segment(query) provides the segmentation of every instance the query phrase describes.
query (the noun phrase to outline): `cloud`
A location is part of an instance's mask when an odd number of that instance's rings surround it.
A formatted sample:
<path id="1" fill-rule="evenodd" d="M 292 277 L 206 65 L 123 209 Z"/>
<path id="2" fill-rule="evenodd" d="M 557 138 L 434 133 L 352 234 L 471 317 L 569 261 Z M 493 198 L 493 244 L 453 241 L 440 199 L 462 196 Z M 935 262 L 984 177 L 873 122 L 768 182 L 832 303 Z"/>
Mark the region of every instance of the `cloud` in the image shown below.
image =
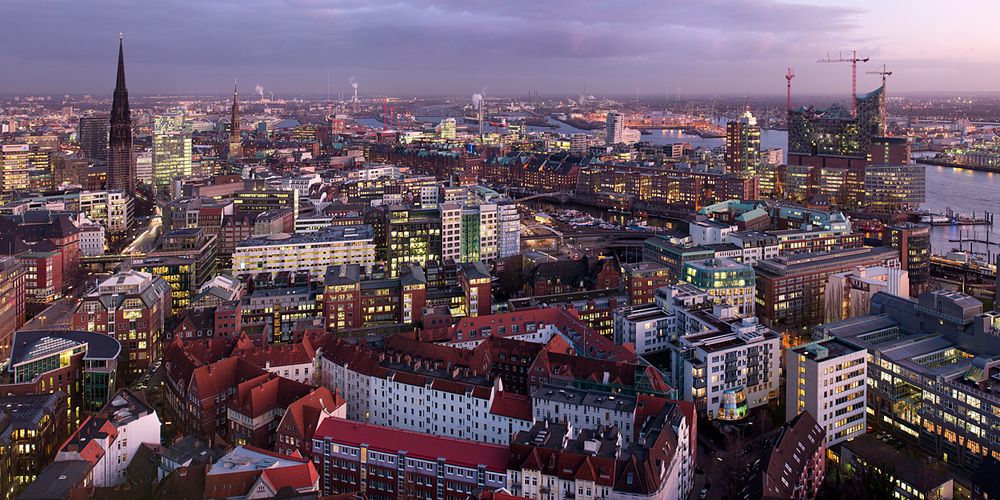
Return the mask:
<path id="1" fill-rule="evenodd" d="M 5 39 L 14 43 L 0 57 L 6 68 L 24 68 L 10 77 L 1 91 L 109 92 L 118 32 L 125 31 L 130 88 L 135 92 L 217 91 L 234 77 L 259 82 L 279 92 L 313 91 L 329 71 L 342 76 L 357 75 L 370 92 L 453 92 L 465 94 L 482 86 L 484 81 L 505 83 L 493 87 L 496 93 L 535 89 L 552 92 L 575 92 L 584 80 L 600 91 L 627 91 L 639 85 L 653 89 L 672 81 L 694 86 L 698 78 L 709 79 L 702 87 L 741 93 L 742 85 L 769 82 L 771 78 L 745 73 L 752 68 L 782 68 L 791 61 L 812 60 L 820 53 L 844 45 L 858 25 L 861 12 L 848 8 L 797 4 L 771 0 L 640 0 L 620 1 L 572 0 L 402 0 L 390 1 L 338 0 L 159 0 L 151 3 L 120 0 L 4 0 L 6 18 L 24 21 L 5 25 Z M 714 70 L 715 74 L 689 74 L 695 70 Z"/>

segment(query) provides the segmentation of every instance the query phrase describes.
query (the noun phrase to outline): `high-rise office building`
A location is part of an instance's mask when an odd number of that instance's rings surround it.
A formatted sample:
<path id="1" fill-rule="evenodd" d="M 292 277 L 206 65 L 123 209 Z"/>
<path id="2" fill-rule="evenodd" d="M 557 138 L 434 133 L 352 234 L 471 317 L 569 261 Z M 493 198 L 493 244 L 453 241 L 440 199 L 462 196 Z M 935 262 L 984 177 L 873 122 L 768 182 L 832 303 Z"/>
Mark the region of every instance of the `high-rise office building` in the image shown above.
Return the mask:
<path id="1" fill-rule="evenodd" d="M 589 135 L 585 133 L 576 133 L 571 135 L 570 140 L 570 147 L 569 151 L 572 153 L 578 153 L 582 154 L 587 152 L 589 148 Z"/>
<path id="2" fill-rule="evenodd" d="M 109 150 L 109 161 L 107 173 L 107 184 L 109 189 L 125 191 L 130 194 L 134 193 L 136 183 L 135 166 L 133 162 L 131 119 L 128 98 L 128 92 L 126 87 L 123 48 L 123 41 L 120 37 L 116 86 L 114 91 L 112 109 L 110 117 Z"/>
<path id="3" fill-rule="evenodd" d="M 78 139 L 81 149 L 81 153 L 83 157 L 105 163 L 108 159 L 109 145 L 109 133 L 110 127 L 108 116 L 87 116 L 79 118 Z"/>
<path id="4" fill-rule="evenodd" d="M 192 172 L 192 134 L 190 125 L 186 124 L 183 112 L 177 112 L 155 117 L 154 122 L 153 149 L 153 184 L 158 189 L 168 188 L 173 179 L 180 176 L 190 176 Z"/>
<path id="5" fill-rule="evenodd" d="M 747 109 L 739 119 L 727 122 L 726 135 L 725 163 L 727 172 L 746 172 L 755 175 L 761 162 L 760 140 L 761 132 L 756 119 Z"/>
<path id="6" fill-rule="evenodd" d="M 3 146 L 0 150 L 0 191 L 26 190 L 31 189 L 44 190 L 53 188 L 53 173 L 51 153 L 29 144 L 12 144 Z"/>
<path id="7" fill-rule="evenodd" d="M 616 112 L 608 112 L 606 120 L 606 144 L 618 144 L 624 142 L 624 135 L 625 127 L 624 116 Z"/>
<path id="8" fill-rule="evenodd" d="M 241 154 L 241 140 L 240 119 L 238 99 L 238 93 L 235 82 L 234 85 L 233 99 L 231 113 L 230 133 L 229 144 L 229 158 L 238 158 Z"/>
<path id="9" fill-rule="evenodd" d="M 438 132 L 440 137 L 444 139 L 455 139 L 457 134 L 456 129 L 457 126 L 455 118 L 445 118 L 441 120 L 438 126 Z"/>
<path id="10" fill-rule="evenodd" d="M 405 267 L 410 263 L 416 262 L 420 265 L 441 260 L 442 243 L 441 226 L 441 212 L 437 209 L 420 209 L 397 206 L 391 208 L 384 213 L 385 221 L 385 231 L 389 276 L 394 278 L 399 276 Z"/>
<path id="11" fill-rule="evenodd" d="M 900 251 L 901 268 L 907 272 L 909 279 L 909 295 L 917 297 L 928 291 L 930 283 L 931 251 L 930 226 L 926 224 L 910 223 L 903 223 L 886 226 L 883 232 L 883 236 L 885 244 Z"/>
<path id="12" fill-rule="evenodd" d="M 869 149 L 869 164 L 864 170 L 863 183 L 865 207 L 870 211 L 891 213 L 918 209 L 925 200 L 926 174 L 924 166 L 911 163 L 908 139 L 904 137 L 878 137 L 873 139 Z"/>

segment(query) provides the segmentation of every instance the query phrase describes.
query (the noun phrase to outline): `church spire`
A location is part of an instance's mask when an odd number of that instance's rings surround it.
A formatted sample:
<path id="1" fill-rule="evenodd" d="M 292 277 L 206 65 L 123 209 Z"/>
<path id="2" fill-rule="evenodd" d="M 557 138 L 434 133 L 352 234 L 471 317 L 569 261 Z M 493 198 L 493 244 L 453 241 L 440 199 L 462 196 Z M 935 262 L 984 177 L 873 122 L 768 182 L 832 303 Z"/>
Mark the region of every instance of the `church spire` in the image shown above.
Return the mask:
<path id="1" fill-rule="evenodd" d="M 120 89 L 122 90 L 126 90 L 125 75 L 125 71 L 123 49 L 123 35 L 124 34 L 120 33 L 120 38 L 118 58 L 118 63 L 116 87 L 116 91 Z"/>
<path id="2" fill-rule="evenodd" d="M 241 152 L 241 144 L 240 121 L 238 98 L 237 82 L 234 78 L 234 86 L 232 106 L 229 145 L 229 154 L 230 158 L 236 158 L 240 156 Z"/>
<path id="3" fill-rule="evenodd" d="M 110 117 L 109 150 L 109 159 L 107 175 L 107 184 L 109 189 L 125 191 L 130 194 L 134 193 L 136 180 L 132 152 L 131 120 L 127 87 L 126 89 L 123 43 L 123 37 L 120 33 L 118 59 L 117 76 Z"/>

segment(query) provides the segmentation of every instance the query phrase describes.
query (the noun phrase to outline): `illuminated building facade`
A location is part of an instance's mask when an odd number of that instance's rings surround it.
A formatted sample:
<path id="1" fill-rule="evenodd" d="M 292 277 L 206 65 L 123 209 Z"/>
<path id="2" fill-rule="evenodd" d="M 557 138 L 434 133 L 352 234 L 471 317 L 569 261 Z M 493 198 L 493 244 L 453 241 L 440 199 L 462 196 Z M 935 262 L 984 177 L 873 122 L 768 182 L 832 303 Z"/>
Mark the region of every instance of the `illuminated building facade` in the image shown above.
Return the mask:
<path id="1" fill-rule="evenodd" d="M 832 337 L 790 349 L 785 354 L 786 385 L 786 421 L 805 411 L 809 412 L 826 432 L 826 442 L 828 446 L 849 440 L 866 432 L 867 350 L 838 338 Z"/>
<path id="2" fill-rule="evenodd" d="M 184 115 L 181 111 L 173 113 L 154 117 L 153 148 L 153 184 L 159 190 L 168 189 L 173 179 L 179 177 L 190 176 L 192 172 L 192 131 L 190 125 L 186 124 Z"/>
<path id="3" fill-rule="evenodd" d="M 761 131 L 756 119 L 747 109 L 738 119 L 727 123 L 726 132 L 726 142 L 725 163 L 727 172 L 744 172 L 755 176 L 761 163 L 760 139 Z"/>
<path id="4" fill-rule="evenodd" d="M 739 420 L 745 417 L 750 409 L 767 404 L 779 397 L 780 338 L 777 333 L 759 323 L 755 317 L 739 318 L 735 306 L 715 305 L 706 292 L 690 285 L 683 284 L 657 290 L 657 306 L 646 306 L 643 310 L 659 308 L 665 313 L 662 317 L 633 316 L 633 322 L 643 326 L 644 336 L 635 338 L 636 343 L 655 339 L 664 334 L 669 339 L 666 345 L 671 361 L 667 382 L 678 390 L 684 400 L 694 402 L 699 411 L 711 419 Z M 665 333 L 656 328 L 645 328 L 644 322 L 657 323 L 663 319 Z M 616 333 L 616 337 L 623 338 L 627 335 Z"/>
<path id="5" fill-rule="evenodd" d="M 103 225 L 108 232 L 115 235 L 127 232 L 132 227 L 133 221 L 134 199 L 122 191 L 101 191 L 82 191 L 79 195 L 79 205 L 80 211 L 86 213 L 88 218 Z"/>
<path id="6" fill-rule="evenodd" d="M 850 270 L 858 266 L 899 266 L 899 254 L 895 249 L 883 247 L 869 248 L 848 248 L 823 252 L 797 253 L 760 261 L 755 266 L 756 273 L 757 303 L 756 314 L 769 326 L 781 331 L 792 331 L 821 323 L 825 315 L 825 295 L 828 278 L 834 274 Z"/>
<path id="7" fill-rule="evenodd" d="M 457 124 L 455 118 L 445 118 L 441 120 L 438 126 L 438 132 L 439 136 L 443 139 L 456 139 L 456 128 Z"/>
<path id="8" fill-rule="evenodd" d="M 624 143 L 625 121 L 625 117 L 619 113 L 615 112 L 609 112 L 606 117 L 605 132 L 605 143 L 609 145 Z"/>
<path id="9" fill-rule="evenodd" d="M 25 395 L 0 395 L 0 490 L 6 498 L 17 498 L 22 489 L 35 480 L 38 474 L 54 458 L 59 447 L 68 436 L 66 394 L 60 391 L 49 393 Z"/>
<path id="10" fill-rule="evenodd" d="M 716 304 L 735 306 L 740 317 L 752 317 L 755 313 L 755 273 L 753 267 L 725 258 L 713 258 L 715 259 L 699 260 L 686 262 L 683 267 L 680 278 L 682 282 L 690 284 L 706 292 L 710 301 Z"/>
<path id="11" fill-rule="evenodd" d="M 92 116 L 80 117 L 78 129 L 78 141 L 80 145 L 82 157 L 105 163 L 108 159 L 109 143 L 109 118 L 106 116 Z"/>
<path id="12" fill-rule="evenodd" d="M 0 256 L 0 360 L 6 360 L 10 352 L 13 333 L 24 324 L 26 319 L 25 269 L 23 265 L 13 257 L 7 256 Z"/>
<path id="13" fill-rule="evenodd" d="M 1000 329 L 1000 314 L 994 311 L 984 312 L 982 302 L 968 295 L 953 291 L 937 290 L 920 296 L 917 300 L 880 293 L 873 297 L 869 316 L 820 325 L 813 332 L 815 338 L 836 337 L 868 352 L 867 381 L 869 422 L 878 428 L 890 430 L 935 458 L 971 472 L 989 457 L 1000 460 L 1000 431 L 992 423 L 1000 413 L 1000 399 L 997 395 L 998 366 L 993 360 L 1000 352 L 995 341 Z"/>
<path id="14" fill-rule="evenodd" d="M 53 189 L 53 170 L 51 153 L 28 144 L 11 144 L 0 147 L 0 191 L 29 190 L 40 190 Z"/>
<path id="15" fill-rule="evenodd" d="M 332 226 L 313 233 L 299 234 L 278 234 L 248 238 L 238 243 L 232 257 L 232 271 L 235 276 L 256 275 L 262 273 L 268 273 L 274 276 L 281 272 L 296 273 L 307 270 L 314 278 L 321 278 L 326 272 L 328 266 L 340 264 L 358 264 L 368 272 L 376 261 L 372 228 L 368 225 L 353 225 L 351 226 Z M 399 242 L 400 247 L 405 246 L 403 242 Z"/>
<path id="16" fill-rule="evenodd" d="M 930 285 L 931 251 L 930 226 L 926 224 L 910 223 L 901 223 L 884 227 L 883 235 L 884 241 L 888 246 L 896 249 L 900 252 L 902 269 L 907 272 L 909 280 L 909 294 L 915 297 L 921 295 L 928 290 Z"/>
<path id="17" fill-rule="evenodd" d="M 61 391 L 65 394 L 69 420 L 74 426 L 80 422 L 83 412 L 96 412 L 105 405 L 114 391 L 119 359 L 123 347 L 115 338 L 103 333 L 74 330 L 17 331 L 6 372 L 0 375 L 0 395 L 46 394 Z"/>
<path id="18" fill-rule="evenodd" d="M 849 110 L 837 104 L 823 110 L 809 106 L 788 111 L 788 166 L 799 165 L 841 167 L 863 166 L 867 161 L 868 151 L 873 139 L 882 132 L 882 110 L 884 89 L 880 87 L 874 91 L 856 97 L 856 116 L 852 117 Z"/>
<path id="19" fill-rule="evenodd" d="M 171 286 L 164 279 L 145 272 L 131 270 L 120 272 L 104 280 L 82 298 L 72 317 L 73 328 L 106 335 L 116 339 L 121 343 L 126 369 L 130 379 L 137 377 L 150 365 L 161 357 L 162 349 L 161 343 L 165 321 L 171 310 Z"/>
<path id="20" fill-rule="evenodd" d="M 398 277 L 407 264 L 414 263 L 422 265 L 429 261 L 441 261 L 442 242 L 441 215 L 439 209 L 420 209 L 397 206 L 389 208 L 384 214 L 386 221 L 386 242 L 389 277 Z"/>

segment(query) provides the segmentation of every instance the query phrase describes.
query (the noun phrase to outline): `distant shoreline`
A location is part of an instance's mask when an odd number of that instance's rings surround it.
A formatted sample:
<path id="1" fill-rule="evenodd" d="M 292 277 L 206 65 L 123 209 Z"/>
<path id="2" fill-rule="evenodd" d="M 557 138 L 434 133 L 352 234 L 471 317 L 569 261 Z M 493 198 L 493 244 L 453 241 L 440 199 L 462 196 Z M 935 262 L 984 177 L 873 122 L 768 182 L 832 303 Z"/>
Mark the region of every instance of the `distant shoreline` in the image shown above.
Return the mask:
<path id="1" fill-rule="evenodd" d="M 1000 173 L 1000 167 L 975 166 L 946 161 L 927 158 L 916 158 L 915 161 L 917 163 L 929 165 L 939 166 L 957 169 L 964 169 L 968 170 L 992 173 Z"/>

